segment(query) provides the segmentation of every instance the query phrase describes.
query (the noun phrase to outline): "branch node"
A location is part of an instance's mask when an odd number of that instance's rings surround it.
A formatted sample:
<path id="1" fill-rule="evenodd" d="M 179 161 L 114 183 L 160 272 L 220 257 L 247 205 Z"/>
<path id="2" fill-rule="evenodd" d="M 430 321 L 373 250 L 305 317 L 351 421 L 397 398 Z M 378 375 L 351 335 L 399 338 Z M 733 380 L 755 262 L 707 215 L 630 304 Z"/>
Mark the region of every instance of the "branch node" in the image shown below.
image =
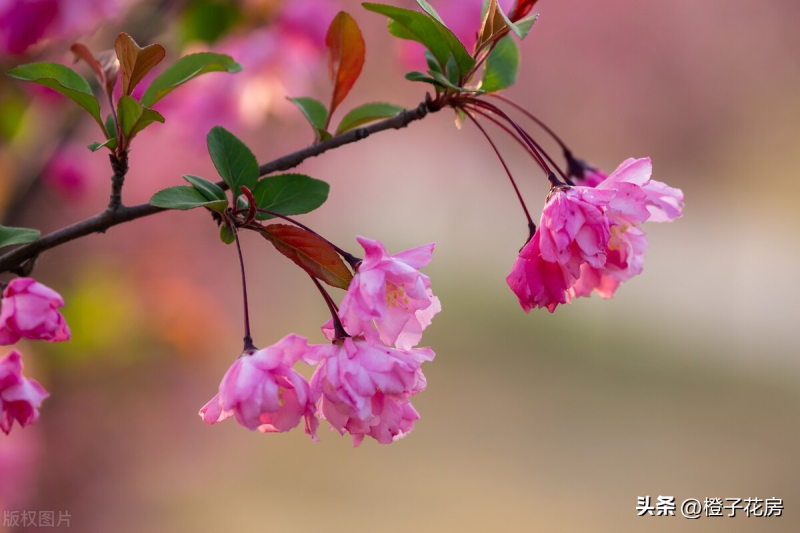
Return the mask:
<path id="1" fill-rule="evenodd" d="M 35 268 L 39 255 L 37 254 L 30 259 L 10 270 L 13 273 L 21 277 L 26 277 L 30 276 Z"/>

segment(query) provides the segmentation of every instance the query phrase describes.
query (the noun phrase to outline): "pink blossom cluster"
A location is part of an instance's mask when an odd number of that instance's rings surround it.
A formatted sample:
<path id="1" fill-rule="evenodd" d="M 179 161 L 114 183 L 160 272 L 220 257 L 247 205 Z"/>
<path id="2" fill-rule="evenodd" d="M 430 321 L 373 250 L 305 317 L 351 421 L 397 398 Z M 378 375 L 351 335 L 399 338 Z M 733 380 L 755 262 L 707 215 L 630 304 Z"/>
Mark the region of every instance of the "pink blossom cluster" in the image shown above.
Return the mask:
<path id="1" fill-rule="evenodd" d="M 435 353 L 429 348 L 417 348 L 424 330 L 441 308 L 439 301 L 431 292 L 429 278 L 418 270 L 430 263 L 434 247 L 433 243 L 390 256 L 380 241 L 357 237 L 365 252 L 365 257 L 358 266 L 337 315 L 346 333 L 337 337 L 333 319 L 322 327 L 331 344 L 310 345 L 305 338 L 292 334 L 266 349 L 245 351 L 227 372 L 220 385 L 219 392 L 199 413 L 204 421 L 213 424 L 232 416 L 244 427 L 265 432 L 285 432 L 295 427 L 304 419 L 305 430 L 315 441 L 319 418 L 327 421 L 339 434 L 350 433 L 357 447 L 367 435 L 381 443 L 390 443 L 408 434 L 419 416 L 409 399 L 426 388 L 426 379 L 421 369 L 422 363 L 433 360 Z M 309 383 L 292 366 L 299 361 L 317 366 Z"/>
<path id="2" fill-rule="evenodd" d="M 31 46 L 44 39 L 65 39 L 97 28 L 98 21 L 114 17 L 119 14 L 127 0 L 0 0 L 0 54 L 22 54 Z"/>
<path id="3" fill-rule="evenodd" d="M 11 281 L 3 291 L 0 307 L 0 345 L 14 344 L 22 338 L 52 342 L 65 341 L 70 339 L 70 330 L 58 309 L 64 305 L 64 301 L 58 293 L 30 278 L 18 278 Z M 22 375 L 22 364 L 20 352 L 14 350 L 0 360 L 0 429 L 8 435 L 15 420 L 23 427 L 38 420 L 39 414 L 38 409 L 48 394 L 39 383 Z"/>
<path id="4" fill-rule="evenodd" d="M 609 177 L 592 170 L 582 186 L 553 187 L 543 210 L 539 227 L 520 253 L 507 280 L 526 313 L 533 308 L 546 308 L 552 313 L 559 304 L 569 303 L 575 297 L 588 296 L 593 292 L 604 298 L 611 298 L 621 283 L 642 272 L 647 245 L 646 235 L 641 227 L 645 221 L 662 222 L 672 221 L 682 215 L 683 192 L 651 179 L 652 165 L 649 158 L 625 160 Z"/>

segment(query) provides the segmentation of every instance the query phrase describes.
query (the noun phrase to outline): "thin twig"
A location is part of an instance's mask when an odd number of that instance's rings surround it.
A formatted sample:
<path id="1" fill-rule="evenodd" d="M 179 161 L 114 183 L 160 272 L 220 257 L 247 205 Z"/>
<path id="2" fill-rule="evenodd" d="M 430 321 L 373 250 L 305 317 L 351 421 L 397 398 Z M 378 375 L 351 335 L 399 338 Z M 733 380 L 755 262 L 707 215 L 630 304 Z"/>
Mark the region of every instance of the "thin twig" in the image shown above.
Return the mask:
<path id="1" fill-rule="evenodd" d="M 0 256 L 0 273 L 9 272 L 17 268 L 24 263 L 37 257 L 43 252 L 79 238 L 98 232 L 103 232 L 114 226 L 165 211 L 166 210 L 146 203 L 129 207 L 121 206 L 114 210 L 107 210 L 94 216 L 46 235 L 33 243 L 21 246 Z M 342 146 L 362 140 L 373 134 L 381 131 L 402 129 L 411 123 L 422 119 L 432 112 L 440 111 L 441 102 L 429 100 L 416 108 L 404 111 L 392 118 L 336 136 L 325 142 L 313 145 L 259 166 L 260 176 L 291 169 L 299 165 L 306 160 Z M 224 181 L 216 184 L 224 189 L 228 188 Z"/>

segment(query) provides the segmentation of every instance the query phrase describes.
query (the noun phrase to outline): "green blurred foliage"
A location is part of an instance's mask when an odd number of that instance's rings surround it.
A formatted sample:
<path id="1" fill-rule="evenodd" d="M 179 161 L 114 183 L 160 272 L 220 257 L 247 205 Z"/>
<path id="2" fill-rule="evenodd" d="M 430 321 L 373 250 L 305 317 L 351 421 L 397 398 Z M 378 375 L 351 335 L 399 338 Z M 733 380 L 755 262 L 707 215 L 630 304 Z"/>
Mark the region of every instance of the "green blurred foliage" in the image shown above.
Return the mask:
<path id="1" fill-rule="evenodd" d="M 238 2 L 227 2 L 212 0 L 194 0 L 189 2 L 181 15 L 179 22 L 179 30 L 180 40 L 184 43 L 198 41 L 208 43 L 214 43 L 243 20 L 243 14 Z"/>

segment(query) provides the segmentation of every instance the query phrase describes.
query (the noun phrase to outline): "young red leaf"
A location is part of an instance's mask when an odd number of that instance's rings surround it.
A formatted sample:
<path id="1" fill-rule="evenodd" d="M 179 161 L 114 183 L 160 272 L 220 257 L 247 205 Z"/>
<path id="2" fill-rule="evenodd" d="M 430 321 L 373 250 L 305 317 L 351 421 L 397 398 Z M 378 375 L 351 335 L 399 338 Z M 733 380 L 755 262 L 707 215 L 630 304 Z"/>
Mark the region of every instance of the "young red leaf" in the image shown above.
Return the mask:
<path id="1" fill-rule="evenodd" d="M 334 19 L 329 28 L 326 38 L 326 44 L 329 50 L 329 74 L 334 85 L 334 90 L 328 117 L 332 116 L 334 112 L 350 91 L 361 73 L 365 59 L 365 43 L 360 30 L 354 19 L 345 12 L 340 12 Z"/>
<path id="2" fill-rule="evenodd" d="M 272 224 L 264 227 L 261 232 L 263 236 L 273 244 L 278 251 L 290 259 L 312 276 L 332 286 L 346 290 L 353 276 L 343 261 L 330 244 L 316 234 L 310 232 L 294 226 L 282 224 Z"/>
<path id="3" fill-rule="evenodd" d="M 124 95 L 131 95 L 135 87 L 147 74 L 153 68 L 164 59 L 166 52 L 160 44 L 152 44 L 143 48 L 139 47 L 130 35 L 121 32 L 115 42 L 115 48 L 122 72 L 122 87 Z"/>
<path id="4" fill-rule="evenodd" d="M 482 24 L 478 37 L 475 50 L 479 51 L 493 42 L 497 41 L 509 33 L 509 28 L 502 13 L 502 9 L 499 5 L 497 0 L 490 0 Z"/>
<path id="5" fill-rule="evenodd" d="M 531 11 L 538 0 L 517 0 L 515 6 L 509 14 L 509 18 L 512 22 L 516 22 L 527 16 Z"/>
<path id="6" fill-rule="evenodd" d="M 103 51 L 96 55 L 92 53 L 90 49 L 81 43 L 74 43 L 70 49 L 75 56 L 75 62 L 82 60 L 86 62 L 92 69 L 96 77 L 108 94 L 112 93 L 116 82 L 119 70 L 119 63 L 113 51 L 109 50 Z"/>

